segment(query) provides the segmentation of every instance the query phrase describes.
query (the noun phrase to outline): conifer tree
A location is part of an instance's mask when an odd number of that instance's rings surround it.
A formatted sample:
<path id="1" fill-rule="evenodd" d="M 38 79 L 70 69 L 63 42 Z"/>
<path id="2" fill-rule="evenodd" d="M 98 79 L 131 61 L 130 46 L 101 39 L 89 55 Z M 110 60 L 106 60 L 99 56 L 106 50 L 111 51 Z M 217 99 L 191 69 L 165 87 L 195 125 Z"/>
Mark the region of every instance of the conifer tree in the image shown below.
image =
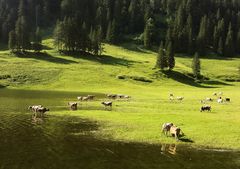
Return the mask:
<path id="1" fill-rule="evenodd" d="M 207 16 L 204 16 L 201 20 L 200 28 L 199 33 L 197 39 L 197 44 L 198 52 L 201 54 L 205 54 L 206 42 L 207 44 L 206 40 L 207 32 Z"/>
<path id="2" fill-rule="evenodd" d="M 107 41 L 114 44 L 118 42 L 120 40 L 116 39 L 118 38 L 116 28 L 116 21 L 114 20 L 111 22 L 109 22 L 108 27 L 107 34 L 107 38 L 106 36 Z"/>
<path id="3" fill-rule="evenodd" d="M 174 52 L 172 42 L 169 42 L 168 46 L 167 47 L 166 54 L 168 66 L 169 70 L 171 70 L 175 67 L 175 63 Z"/>
<path id="4" fill-rule="evenodd" d="M 40 29 L 38 26 L 35 33 L 34 41 L 32 43 L 32 49 L 36 52 L 40 52 L 42 49 L 42 39 L 40 31 Z"/>
<path id="5" fill-rule="evenodd" d="M 147 21 L 144 31 L 144 45 L 146 48 L 150 48 L 152 45 L 152 40 L 154 28 L 153 19 L 151 18 Z"/>
<path id="6" fill-rule="evenodd" d="M 21 0 L 19 4 L 18 13 L 18 18 L 15 27 L 16 39 L 17 43 L 17 50 L 21 50 L 20 49 L 23 51 L 30 48 L 30 38 L 29 27 L 26 15 L 26 4 L 25 0 Z"/>
<path id="7" fill-rule="evenodd" d="M 213 41 L 213 48 L 215 52 L 218 51 L 219 40 L 220 36 L 219 38 L 219 33 L 216 25 L 214 28 Z"/>
<path id="8" fill-rule="evenodd" d="M 221 37 L 220 37 L 218 45 L 218 49 L 217 50 L 218 54 L 223 55 L 224 50 L 223 41 Z"/>
<path id="9" fill-rule="evenodd" d="M 162 70 L 167 67 L 167 61 L 164 47 L 163 42 L 161 42 L 158 53 L 157 57 L 156 66 L 154 67 L 159 68 Z"/>
<path id="10" fill-rule="evenodd" d="M 236 45 L 236 50 L 239 54 L 240 52 L 240 28 L 237 34 Z"/>
<path id="11" fill-rule="evenodd" d="M 201 67 L 200 63 L 199 54 L 196 52 L 193 59 L 192 64 L 192 68 L 193 74 L 196 79 L 199 79 L 201 74 L 200 71 L 201 73 Z"/>
<path id="12" fill-rule="evenodd" d="M 224 52 L 224 56 L 228 57 L 232 57 L 234 54 L 234 50 L 233 37 L 233 33 L 231 24 L 230 22 L 227 35 L 225 45 Z"/>
<path id="13" fill-rule="evenodd" d="M 193 54 L 194 47 L 193 34 L 192 29 L 191 27 L 188 33 L 188 52 L 190 55 Z"/>
<path id="14" fill-rule="evenodd" d="M 10 31 L 9 34 L 9 38 L 8 45 L 9 51 L 10 49 L 13 53 L 16 48 L 16 38 L 15 31 Z"/>

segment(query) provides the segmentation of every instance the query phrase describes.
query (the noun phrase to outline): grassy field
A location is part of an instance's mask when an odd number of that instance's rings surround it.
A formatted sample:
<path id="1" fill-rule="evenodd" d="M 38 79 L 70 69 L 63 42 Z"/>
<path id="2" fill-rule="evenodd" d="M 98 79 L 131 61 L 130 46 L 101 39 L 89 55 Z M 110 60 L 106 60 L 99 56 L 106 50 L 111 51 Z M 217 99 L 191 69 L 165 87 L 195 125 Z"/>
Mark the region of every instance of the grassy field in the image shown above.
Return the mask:
<path id="1" fill-rule="evenodd" d="M 74 55 L 68 56 L 59 54 L 52 45 L 52 39 L 43 41 L 46 48 L 41 54 L 12 55 L 7 51 L 0 51 L 0 86 L 8 86 L 8 88 L 43 90 L 76 91 L 81 92 L 115 93 L 131 95 L 132 97 L 131 101 L 118 101 L 114 102 L 113 111 L 93 110 L 88 110 L 73 112 L 51 112 L 57 115 L 69 115 L 78 116 L 96 121 L 101 125 L 100 130 L 95 133 L 97 137 L 107 139 L 158 144 L 161 143 L 175 143 L 176 141 L 172 138 L 168 138 L 160 134 L 161 124 L 165 122 L 172 122 L 181 127 L 185 135 L 185 142 L 178 142 L 179 144 L 191 142 L 191 146 L 203 146 L 219 148 L 223 148 L 240 149 L 240 102 L 239 98 L 240 92 L 240 82 L 232 82 L 240 79 L 237 67 L 240 65 L 240 58 L 224 59 L 217 56 L 202 57 L 202 74 L 210 79 L 200 83 L 194 82 L 189 75 L 191 72 L 191 58 L 179 54 L 176 59 L 176 67 L 172 73 L 160 73 L 154 68 L 156 57 L 156 53 L 145 50 L 137 46 L 126 44 L 120 46 L 104 45 L 105 50 L 104 55 L 99 57 L 91 56 Z M 199 112 L 201 105 L 200 100 L 209 97 L 213 97 L 212 92 L 223 92 L 223 97 L 231 97 L 231 103 L 218 104 L 215 100 L 211 105 L 213 109 L 211 113 L 203 113 Z M 181 102 L 176 101 L 170 102 L 168 97 L 170 92 L 177 96 L 183 96 L 185 99 Z M 88 104 L 89 105 L 99 105 L 99 100 Z"/>

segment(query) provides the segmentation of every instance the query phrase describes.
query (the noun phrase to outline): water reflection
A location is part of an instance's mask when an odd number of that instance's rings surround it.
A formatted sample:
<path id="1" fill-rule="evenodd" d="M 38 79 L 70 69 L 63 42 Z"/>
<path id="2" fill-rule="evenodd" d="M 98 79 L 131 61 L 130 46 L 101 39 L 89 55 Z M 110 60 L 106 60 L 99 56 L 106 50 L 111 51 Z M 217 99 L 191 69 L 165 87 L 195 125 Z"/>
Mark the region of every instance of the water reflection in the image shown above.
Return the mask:
<path id="1" fill-rule="evenodd" d="M 162 153 L 164 154 L 168 153 L 172 155 L 176 155 L 177 151 L 177 145 L 175 144 L 162 144 L 161 149 Z"/>
<path id="2" fill-rule="evenodd" d="M 33 113 L 32 118 L 32 123 L 38 125 L 43 124 L 45 116 L 46 115 L 44 115 L 37 113 Z"/>

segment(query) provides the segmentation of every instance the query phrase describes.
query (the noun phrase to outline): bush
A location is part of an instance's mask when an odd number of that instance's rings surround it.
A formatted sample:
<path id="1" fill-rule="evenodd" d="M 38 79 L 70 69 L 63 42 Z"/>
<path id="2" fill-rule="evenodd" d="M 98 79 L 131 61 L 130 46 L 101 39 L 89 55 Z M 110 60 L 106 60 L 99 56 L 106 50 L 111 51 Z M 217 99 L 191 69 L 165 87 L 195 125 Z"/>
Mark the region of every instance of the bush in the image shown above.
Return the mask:
<path id="1" fill-rule="evenodd" d="M 118 75 L 117 78 L 122 80 L 125 79 L 131 79 L 137 81 L 149 83 L 152 83 L 153 81 L 149 79 L 145 78 L 147 77 L 136 76 L 132 76 L 122 75 Z"/>
<path id="2" fill-rule="evenodd" d="M 124 75 L 118 75 L 117 78 L 122 80 L 128 78 Z"/>
<path id="3" fill-rule="evenodd" d="M 0 75 L 0 80 L 8 79 L 11 78 L 11 75 Z"/>
<path id="4" fill-rule="evenodd" d="M 152 80 L 148 79 L 145 77 L 131 76 L 130 79 L 132 79 L 136 81 L 145 82 L 150 83 L 154 82 Z"/>

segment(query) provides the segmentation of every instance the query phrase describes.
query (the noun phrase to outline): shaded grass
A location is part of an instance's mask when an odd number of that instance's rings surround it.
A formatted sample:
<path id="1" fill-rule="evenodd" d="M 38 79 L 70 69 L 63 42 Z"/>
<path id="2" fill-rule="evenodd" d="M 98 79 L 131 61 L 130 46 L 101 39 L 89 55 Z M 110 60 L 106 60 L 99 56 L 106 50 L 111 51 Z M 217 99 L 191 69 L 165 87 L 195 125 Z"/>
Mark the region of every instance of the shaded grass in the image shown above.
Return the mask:
<path id="1" fill-rule="evenodd" d="M 123 58 L 119 58 L 107 55 L 103 54 L 105 55 L 98 56 L 87 53 L 71 52 L 63 52 L 64 55 L 73 57 L 74 58 L 79 59 L 86 60 L 98 63 L 109 65 L 114 65 L 129 66 L 133 65 L 135 62 L 136 61 L 128 60 Z"/>
<path id="2" fill-rule="evenodd" d="M 77 63 L 77 62 L 63 58 L 55 57 L 51 56 L 49 53 L 45 52 L 41 52 L 37 53 L 33 52 L 20 52 L 18 53 L 14 53 L 15 56 L 20 58 L 27 59 L 43 60 L 44 61 L 63 64 L 68 64 Z"/>

